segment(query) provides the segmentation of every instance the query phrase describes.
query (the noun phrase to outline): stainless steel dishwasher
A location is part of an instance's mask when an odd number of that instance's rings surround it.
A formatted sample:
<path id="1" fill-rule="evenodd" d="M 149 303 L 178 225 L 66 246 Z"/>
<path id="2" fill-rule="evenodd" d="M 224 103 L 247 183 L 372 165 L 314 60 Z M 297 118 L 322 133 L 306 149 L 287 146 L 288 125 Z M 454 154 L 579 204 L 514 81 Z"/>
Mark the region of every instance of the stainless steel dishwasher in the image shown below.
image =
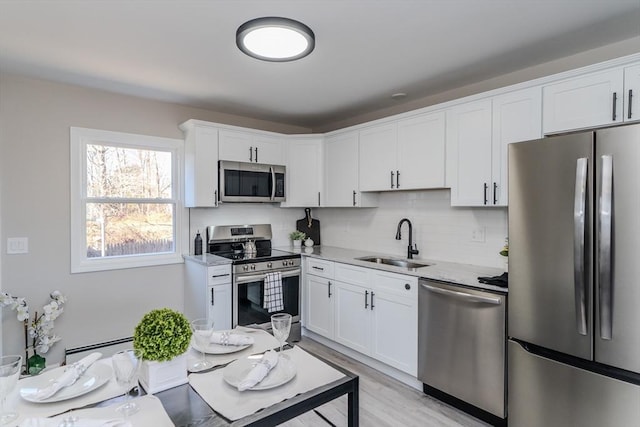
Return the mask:
<path id="1" fill-rule="evenodd" d="M 424 392 L 497 425 L 506 419 L 505 372 L 506 323 L 506 295 L 498 292 L 492 292 L 424 279 L 419 279 L 418 378 L 424 385 Z"/>

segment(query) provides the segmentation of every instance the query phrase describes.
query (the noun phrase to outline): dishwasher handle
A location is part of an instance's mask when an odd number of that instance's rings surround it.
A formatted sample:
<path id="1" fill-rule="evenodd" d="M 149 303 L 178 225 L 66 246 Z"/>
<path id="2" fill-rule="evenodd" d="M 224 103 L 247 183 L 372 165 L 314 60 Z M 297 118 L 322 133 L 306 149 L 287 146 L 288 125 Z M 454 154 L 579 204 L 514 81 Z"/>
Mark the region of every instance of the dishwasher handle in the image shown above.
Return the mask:
<path id="1" fill-rule="evenodd" d="M 470 302 L 487 303 L 487 304 L 500 305 L 501 303 L 501 298 L 495 297 L 490 297 L 472 294 L 464 292 L 444 289 L 425 284 L 421 284 L 419 285 L 428 291 L 452 297 L 466 301 Z"/>

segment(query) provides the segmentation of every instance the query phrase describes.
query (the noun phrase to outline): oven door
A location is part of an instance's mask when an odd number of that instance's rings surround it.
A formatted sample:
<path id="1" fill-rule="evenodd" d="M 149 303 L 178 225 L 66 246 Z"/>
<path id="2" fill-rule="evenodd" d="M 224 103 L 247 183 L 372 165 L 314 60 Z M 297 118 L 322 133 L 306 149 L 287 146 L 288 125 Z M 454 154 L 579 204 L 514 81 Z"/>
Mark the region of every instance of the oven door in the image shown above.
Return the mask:
<path id="1" fill-rule="evenodd" d="M 270 312 L 264 308 L 264 293 L 266 273 L 260 274 L 235 275 L 233 283 L 234 287 L 233 292 L 233 326 L 261 325 L 265 327 L 270 327 L 271 315 L 278 313 L 288 313 L 292 315 L 292 322 L 299 322 L 300 318 L 300 304 L 301 300 L 300 289 L 300 278 L 301 268 L 279 270 L 282 275 L 282 287 L 284 310 Z"/>

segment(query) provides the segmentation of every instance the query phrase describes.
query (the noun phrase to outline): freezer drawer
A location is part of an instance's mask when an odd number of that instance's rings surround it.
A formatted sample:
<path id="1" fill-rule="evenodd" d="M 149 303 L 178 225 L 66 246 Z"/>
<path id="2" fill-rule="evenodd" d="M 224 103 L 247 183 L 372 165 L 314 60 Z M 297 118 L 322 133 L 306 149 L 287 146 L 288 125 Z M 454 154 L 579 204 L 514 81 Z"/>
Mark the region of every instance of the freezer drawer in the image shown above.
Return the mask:
<path id="1" fill-rule="evenodd" d="M 506 295 L 488 292 L 422 279 L 419 286 L 418 363 L 418 379 L 427 385 L 501 418 L 505 418 L 505 391 Z"/>
<path id="2" fill-rule="evenodd" d="M 528 352 L 518 342 L 508 341 L 509 366 L 508 381 L 508 390 L 509 424 L 518 427 L 554 427 L 559 426 L 602 427 L 625 427 L 638 425 L 640 418 L 640 386 L 635 385 L 538 356 Z"/>

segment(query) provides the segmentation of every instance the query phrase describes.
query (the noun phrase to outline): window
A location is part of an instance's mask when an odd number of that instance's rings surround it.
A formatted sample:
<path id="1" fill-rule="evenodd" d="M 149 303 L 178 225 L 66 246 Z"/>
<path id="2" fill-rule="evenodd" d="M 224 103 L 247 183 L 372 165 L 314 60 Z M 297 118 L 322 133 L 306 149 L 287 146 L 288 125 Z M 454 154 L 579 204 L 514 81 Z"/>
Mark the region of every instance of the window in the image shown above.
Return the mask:
<path id="1" fill-rule="evenodd" d="M 179 231 L 181 227 L 180 176 L 182 141 L 173 139 L 80 128 L 71 128 L 71 269 L 72 273 L 156 265 L 182 262 Z"/>

